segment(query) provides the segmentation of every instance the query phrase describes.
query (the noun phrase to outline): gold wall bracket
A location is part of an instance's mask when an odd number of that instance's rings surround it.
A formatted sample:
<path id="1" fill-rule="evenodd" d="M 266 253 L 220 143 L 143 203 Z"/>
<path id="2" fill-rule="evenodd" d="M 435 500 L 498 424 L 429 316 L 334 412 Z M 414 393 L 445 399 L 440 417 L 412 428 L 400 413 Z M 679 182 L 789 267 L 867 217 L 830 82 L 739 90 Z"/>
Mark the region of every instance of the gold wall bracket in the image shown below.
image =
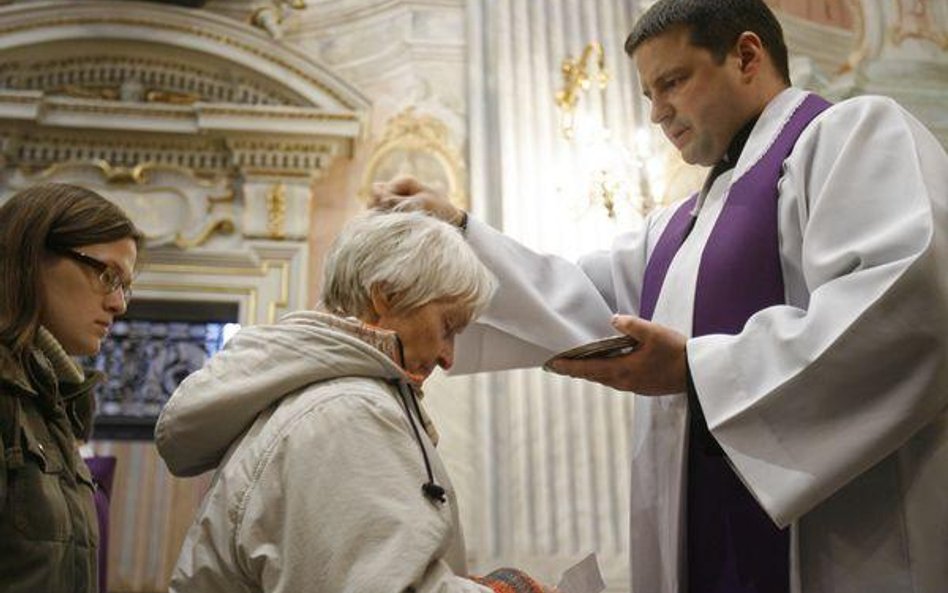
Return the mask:
<path id="1" fill-rule="evenodd" d="M 575 131 L 575 112 L 581 92 L 588 89 L 592 81 L 590 73 L 590 61 L 595 54 L 596 70 L 595 79 L 600 89 L 605 88 L 611 77 L 605 67 L 605 57 L 602 45 L 598 42 L 591 42 L 584 49 L 578 59 L 570 57 L 565 58 L 561 67 L 564 85 L 562 89 L 556 92 L 555 101 L 560 110 L 561 131 L 566 139 L 572 139 Z"/>

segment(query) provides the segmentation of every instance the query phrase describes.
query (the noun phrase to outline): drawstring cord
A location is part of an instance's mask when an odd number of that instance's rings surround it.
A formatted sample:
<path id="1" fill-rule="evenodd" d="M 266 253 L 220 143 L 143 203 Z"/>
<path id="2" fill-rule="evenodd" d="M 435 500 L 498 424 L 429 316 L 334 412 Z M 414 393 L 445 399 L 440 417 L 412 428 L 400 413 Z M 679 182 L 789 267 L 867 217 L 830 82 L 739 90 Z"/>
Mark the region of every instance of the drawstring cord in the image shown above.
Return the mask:
<path id="1" fill-rule="evenodd" d="M 433 474 L 428 456 L 412 413 L 406 398 L 412 401 L 416 413 L 420 419 L 421 416 L 417 400 L 408 385 L 398 380 L 397 385 L 400 396 L 403 401 L 408 418 L 416 439 L 421 450 L 428 479 L 422 486 L 423 495 L 434 503 L 438 502 L 443 503 L 447 501 L 445 489 L 434 482 Z M 407 388 L 408 393 L 406 394 L 403 386 Z"/>

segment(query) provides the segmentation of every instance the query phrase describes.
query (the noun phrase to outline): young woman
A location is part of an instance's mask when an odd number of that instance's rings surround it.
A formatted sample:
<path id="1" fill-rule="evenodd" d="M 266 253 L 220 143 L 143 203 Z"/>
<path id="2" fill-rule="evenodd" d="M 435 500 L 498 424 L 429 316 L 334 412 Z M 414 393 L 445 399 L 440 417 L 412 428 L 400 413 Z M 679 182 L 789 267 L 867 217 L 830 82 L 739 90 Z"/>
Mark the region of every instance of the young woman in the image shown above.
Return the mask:
<path id="1" fill-rule="evenodd" d="M 115 317 L 124 313 L 131 294 L 131 284 L 143 235 L 119 208 L 91 190 L 63 184 L 45 184 L 22 190 L 0 207 L 0 510 L 0 572 L 5 593 L 99 591 L 97 560 L 98 533 L 91 475 L 76 446 L 91 435 L 94 402 L 91 389 L 98 377 L 87 378 L 71 356 L 96 354 Z"/>

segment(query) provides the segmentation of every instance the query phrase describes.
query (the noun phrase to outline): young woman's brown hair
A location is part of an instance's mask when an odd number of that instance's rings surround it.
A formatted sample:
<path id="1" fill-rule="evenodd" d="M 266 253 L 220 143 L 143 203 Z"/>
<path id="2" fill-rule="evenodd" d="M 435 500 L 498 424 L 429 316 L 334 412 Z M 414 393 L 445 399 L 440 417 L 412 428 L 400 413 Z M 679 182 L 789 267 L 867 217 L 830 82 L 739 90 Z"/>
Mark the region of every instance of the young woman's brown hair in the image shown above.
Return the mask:
<path id="1" fill-rule="evenodd" d="M 145 237 L 123 211 L 111 202 L 91 190 L 69 184 L 49 183 L 26 188 L 13 196 L 0 208 L 0 343 L 10 349 L 16 358 L 23 356 L 33 342 L 38 326 L 40 299 L 40 272 L 43 255 L 49 250 L 59 250 L 129 238 L 134 240 L 139 249 Z"/>

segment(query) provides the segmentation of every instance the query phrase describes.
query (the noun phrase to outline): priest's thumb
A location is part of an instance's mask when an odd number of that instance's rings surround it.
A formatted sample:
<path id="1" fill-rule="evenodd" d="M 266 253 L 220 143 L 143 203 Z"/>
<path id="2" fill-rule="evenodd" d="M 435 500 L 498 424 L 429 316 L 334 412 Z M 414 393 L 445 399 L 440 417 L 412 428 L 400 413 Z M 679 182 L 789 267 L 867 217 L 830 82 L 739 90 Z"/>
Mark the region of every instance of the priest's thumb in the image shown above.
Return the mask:
<path id="1" fill-rule="evenodd" d="M 633 337 L 642 342 L 649 332 L 649 322 L 633 315 L 614 315 L 611 320 L 613 327 L 621 333 Z"/>

